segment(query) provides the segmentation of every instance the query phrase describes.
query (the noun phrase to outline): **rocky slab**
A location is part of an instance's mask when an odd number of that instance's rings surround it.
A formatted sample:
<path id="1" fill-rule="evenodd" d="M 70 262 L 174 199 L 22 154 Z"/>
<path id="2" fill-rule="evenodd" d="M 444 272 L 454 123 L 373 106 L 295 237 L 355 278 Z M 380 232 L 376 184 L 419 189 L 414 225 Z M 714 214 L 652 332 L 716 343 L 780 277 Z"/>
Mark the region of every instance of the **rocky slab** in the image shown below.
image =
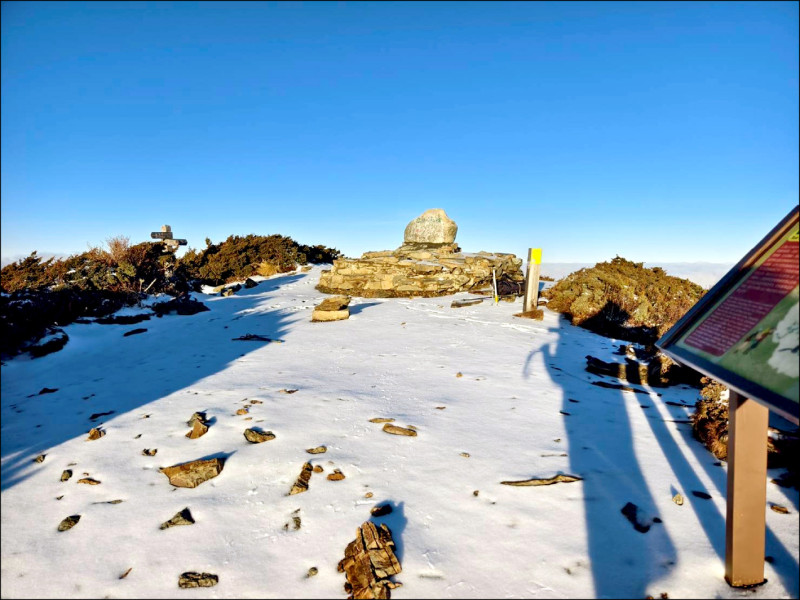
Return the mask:
<path id="1" fill-rule="evenodd" d="M 207 460 L 197 460 L 159 469 L 168 477 L 170 484 L 176 487 L 194 488 L 204 482 L 217 476 L 222 470 L 224 466 L 224 458 L 215 458 Z"/>
<path id="2" fill-rule="evenodd" d="M 383 523 L 379 528 L 368 520 L 357 529 L 356 538 L 345 548 L 345 555 L 338 565 L 338 571 L 345 573 L 346 581 L 344 587 L 349 599 L 386 599 L 390 598 L 390 590 L 401 585 L 388 579 L 393 575 L 399 574 L 402 570 L 401 565 L 395 553 L 396 546 L 389 528 Z"/>

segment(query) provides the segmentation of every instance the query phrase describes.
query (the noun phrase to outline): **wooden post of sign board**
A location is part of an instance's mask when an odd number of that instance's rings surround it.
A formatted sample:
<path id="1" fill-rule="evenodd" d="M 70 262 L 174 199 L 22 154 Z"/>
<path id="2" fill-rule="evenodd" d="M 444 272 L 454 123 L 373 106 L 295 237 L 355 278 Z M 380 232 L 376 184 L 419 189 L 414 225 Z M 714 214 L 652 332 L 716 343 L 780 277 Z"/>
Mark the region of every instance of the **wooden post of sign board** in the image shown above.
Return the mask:
<path id="1" fill-rule="evenodd" d="M 766 486 L 767 454 L 768 408 L 731 390 L 729 402 L 728 455 L 725 580 L 732 586 L 737 587 L 756 585 L 764 582 Z"/>
<path id="2" fill-rule="evenodd" d="M 529 251 L 524 299 L 523 312 L 529 312 L 537 309 L 538 305 L 538 293 L 540 272 L 541 260 L 541 249 L 530 248 Z"/>

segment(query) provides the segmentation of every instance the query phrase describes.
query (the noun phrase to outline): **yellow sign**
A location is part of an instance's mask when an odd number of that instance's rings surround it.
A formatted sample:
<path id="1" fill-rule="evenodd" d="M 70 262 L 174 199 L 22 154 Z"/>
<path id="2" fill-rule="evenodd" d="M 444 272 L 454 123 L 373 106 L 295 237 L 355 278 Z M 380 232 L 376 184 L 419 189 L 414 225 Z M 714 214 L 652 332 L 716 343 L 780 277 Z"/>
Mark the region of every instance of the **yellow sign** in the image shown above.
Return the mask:
<path id="1" fill-rule="evenodd" d="M 541 264 L 541 258 L 542 252 L 541 248 L 531 248 L 530 251 L 529 262 L 535 264 Z"/>

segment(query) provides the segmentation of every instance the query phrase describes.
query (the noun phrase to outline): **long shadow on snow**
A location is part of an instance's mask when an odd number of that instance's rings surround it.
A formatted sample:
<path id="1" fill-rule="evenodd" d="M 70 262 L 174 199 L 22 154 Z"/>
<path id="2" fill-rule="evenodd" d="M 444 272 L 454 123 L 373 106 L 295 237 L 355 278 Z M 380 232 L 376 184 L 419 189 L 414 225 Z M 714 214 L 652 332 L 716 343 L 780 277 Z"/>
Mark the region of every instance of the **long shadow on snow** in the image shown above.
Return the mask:
<path id="1" fill-rule="evenodd" d="M 622 391 L 592 387 L 590 378 L 572 374 L 584 372 L 585 357 L 582 346 L 567 344 L 560 335 L 553 349 L 545 347 L 541 350 L 543 361 L 553 382 L 561 386 L 563 393 L 562 409 L 567 437 L 571 474 L 582 477 L 585 516 L 589 560 L 597 598 L 634 598 L 647 596 L 649 584 L 664 576 L 676 564 L 676 549 L 664 526 L 654 520 L 659 514 L 636 455 L 631 421 Z M 641 529 L 650 528 L 645 532 L 637 531 L 621 511 L 630 502 L 638 507 L 635 517 Z M 536 351 L 531 351 L 522 374 L 527 377 Z M 576 327 L 571 333 L 576 336 L 593 335 Z M 563 322 L 562 326 L 573 327 Z M 561 329 L 550 329 L 558 333 Z"/>
<path id="2" fill-rule="evenodd" d="M 578 420 L 582 404 L 569 401 L 579 399 L 581 378 L 569 377 L 556 364 L 563 365 L 571 361 L 571 372 L 584 372 L 584 353 L 567 347 L 559 340 L 555 354 L 544 351 L 544 360 L 553 381 L 562 385 L 564 392 L 563 410 L 571 414 L 565 417 L 569 438 L 571 465 L 577 475 L 585 477 L 588 472 L 598 472 L 590 451 L 599 455 L 609 451 L 606 462 L 625 465 L 625 461 L 633 459 L 636 466 L 628 483 L 633 483 L 642 476 L 631 453 L 630 432 L 623 398 L 618 398 L 623 410 L 616 410 L 618 392 L 591 390 L 603 395 L 605 403 L 611 407 L 604 421 L 590 418 Z M 679 428 L 679 433 L 717 489 L 708 490 L 686 458 L 659 413 L 641 406 L 652 432 L 682 489 L 670 492 L 680 491 L 695 513 L 711 545 L 723 565 L 725 558 L 725 517 L 711 501 L 693 497 L 691 491 L 715 492 L 726 497 L 726 471 L 713 465 L 716 460 L 692 435 L 690 428 Z M 613 540 L 619 539 L 600 518 L 601 512 L 592 498 L 598 487 L 609 488 L 612 484 L 600 486 L 598 480 L 593 483 L 587 478 L 583 481 L 584 487 L 589 543 L 597 597 L 624 596 L 644 592 L 647 582 L 643 577 L 640 582 L 629 582 L 642 587 L 627 591 L 619 588 L 619 581 L 634 574 L 619 572 L 620 579 L 608 573 L 614 569 L 607 554 L 616 552 L 616 542 L 609 542 L 604 550 L 603 537 Z M 785 587 L 796 595 L 800 584 L 797 562 L 768 526 L 766 530 L 766 554 L 773 557 L 773 567 Z M 600 422 L 618 421 L 622 417 L 626 418 L 624 426 L 615 430 L 622 435 L 620 447 L 615 446 L 616 434 L 597 437 Z M 667 538 L 672 558 L 664 554 L 665 548 L 661 548 L 660 568 L 670 568 L 674 563 L 674 550 L 671 543 Z M 654 405 L 662 401 L 655 394 L 649 397 L 639 396 L 640 405 Z M 687 418 L 685 413 L 665 405 L 668 413 L 675 418 Z M 621 517 L 620 509 L 611 503 L 607 517 Z M 607 441 L 586 446 L 585 439 Z M 533 352 L 526 363 L 526 374 L 530 368 Z M 654 571 L 652 579 L 656 579 L 665 573 Z M 651 517 L 657 513 L 653 510 L 643 512 Z M 653 525 L 645 535 L 651 535 L 657 525 Z M 627 500 L 641 506 L 637 500 Z M 628 502 L 616 499 L 617 504 Z M 639 483 L 645 491 L 644 482 Z"/>
<path id="3" fill-rule="evenodd" d="M 402 565 L 403 560 L 404 546 L 402 535 L 406 527 L 408 520 L 404 513 L 404 502 L 382 501 L 375 505 L 390 505 L 392 508 L 392 512 L 386 515 L 378 517 L 372 515 L 369 520 L 379 527 L 383 523 L 390 529 L 395 546 L 395 555 Z"/>
<path id="4" fill-rule="evenodd" d="M 766 528 L 765 554 L 773 558 L 772 566 L 785 587 L 789 590 L 793 597 L 800 595 L 800 575 L 798 562 L 776 536 L 768 524 Z M 705 447 L 692 437 L 690 429 L 682 432 L 688 446 L 692 451 L 713 483 L 716 490 L 721 496 L 727 497 L 727 470 L 714 465 L 717 460 Z M 715 523 L 715 534 L 721 541 L 721 547 L 717 551 L 724 562 L 725 523 L 723 518 L 721 523 Z M 798 491 L 794 489 L 787 489 L 786 494 L 796 506 L 798 501 Z M 774 485 L 769 482 L 765 485 Z M 703 527 L 708 529 L 704 522 Z"/>
<path id="5" fill-rule="evenodd" d="M 2 420 L 0 490 L 5 490 L 37 472 L 34 457 L 74 438 L 85 438 L 89 429 L 186 388 L 233 365 L 238 359 L 271 343 L 262 341 L 232 341 L 250 332 L 276 341 L 282 338 L 291 322 L 308 317 L 305 311 L 291 312 L 282 308 L 266 308 L 274 302 L 269 293 L 306 275 L 293 275 L 266 282 L 227 298 L 201 298 L 211 310 L 189 316 L 169 315 L 146 322 L 148 333 L 123 338 L 130 325 L 73 324 L 69 326 L 72 339 L 60 352 L 36 359 L 16 358 L 3 367 Z M 116 444 L 112 421 L 107 428 L 108 434 L 93 444 Z M 197 395 L 196 406 L 185 415 L 188 420 L 193 410 L 203 410 L 210 401 L 208 396 Z M 57 392 L 37 395 L 43 387 L 58 388 Z M 96 328 L 87 339 L 82 339 L 84 330 L 76 328 Z M 91 414 L 114 412 L 91 421 Z M 185 460 L 195 460 L 189 449 Z M 265 369 L 265 383 L 270 380 Z M 168 427 L 182 425 L 169 423 Z"/>

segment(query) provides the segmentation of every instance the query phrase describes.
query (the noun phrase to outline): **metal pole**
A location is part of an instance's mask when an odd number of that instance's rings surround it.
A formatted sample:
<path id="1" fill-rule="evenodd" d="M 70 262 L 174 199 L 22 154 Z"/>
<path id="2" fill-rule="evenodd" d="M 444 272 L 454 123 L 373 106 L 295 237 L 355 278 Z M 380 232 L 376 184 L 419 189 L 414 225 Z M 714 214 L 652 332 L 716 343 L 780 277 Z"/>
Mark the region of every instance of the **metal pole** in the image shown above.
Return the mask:
<path id="1" fill-rule="evenodd" d="M 725 579 L 733 587 L 756 585 L 764 582 L 766 486 L 767 454 L 768 408 L 731 390 L 729 401 L 728 453 L 726 535 Z"/>

